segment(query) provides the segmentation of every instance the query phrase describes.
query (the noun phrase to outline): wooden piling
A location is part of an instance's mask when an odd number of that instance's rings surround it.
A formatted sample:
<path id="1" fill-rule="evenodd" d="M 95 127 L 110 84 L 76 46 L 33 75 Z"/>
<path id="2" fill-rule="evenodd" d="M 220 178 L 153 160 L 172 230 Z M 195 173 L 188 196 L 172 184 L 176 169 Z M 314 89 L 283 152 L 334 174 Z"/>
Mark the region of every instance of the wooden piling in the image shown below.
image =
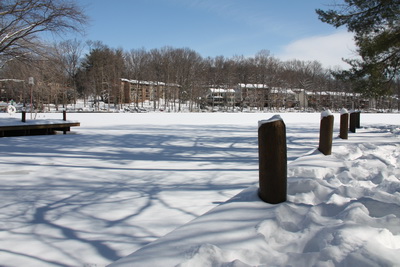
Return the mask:
<path id="1" fill-rule="evenodd" d="M 353 133 L 356 133 L 357 118 L 357 114 L 354 110 L 350 112 L 350 124 L 349 131 Z"/>
<path id="2" fill-rule="evenodd" d="M 22 120 L 22 122 L 26 122 L 26 111 L 23 110 L 21 114 L 22 114 L 21 122 Z"/>
<path id="3" fill-rule="evenodd" d="M 361 111 L 356 111 L 356 128 L 361 128 L 360 123 L 360 117 Z"/>
<path id="4" fill-rule="evenodd" d="M 319 144 L 318 150 L 324 154 L 325 155 L 331 155 L 332 149 L 333 129 L 334 117 L 331 112 L 328 110 L 321 113 L 320 131 Z"/>
<path id="5" fill-rule="evenodd" d="M 342 139 L 348 139 L 348 135 L 349 121 L 349 114 L 347 110 L 343 108 L 341 111 L 340 122 L 340 132 L 339 137 Z"/>
<path id="6" fill-rule="evenodd" d="M 287 158 L 286 135 L 286 128 L 284 123 L 280 116 L 277 115 L 268 120 L 259 122 L 258 135 L 259 157 L 259 197 L 264 201 L 271 204 L 277 204 L 286 201 L 287 193 Z"/>

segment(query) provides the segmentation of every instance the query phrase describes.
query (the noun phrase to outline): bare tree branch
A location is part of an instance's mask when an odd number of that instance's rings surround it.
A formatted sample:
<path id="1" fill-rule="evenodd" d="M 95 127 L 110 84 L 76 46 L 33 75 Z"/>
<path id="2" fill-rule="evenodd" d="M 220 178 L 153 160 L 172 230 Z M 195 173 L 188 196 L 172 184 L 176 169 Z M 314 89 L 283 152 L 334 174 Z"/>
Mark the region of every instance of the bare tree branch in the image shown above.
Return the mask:
<path id="1" fill-rule="evenodd" d="M 39 48 L 41 47 L 38 34 L 42 32 L 48 32 L 58 34 L 68 31 L 79 32 L 83 31 L 83 27 L 87 22 L 87 18 L 82 8 L 77 5 L 74 0 L 2 0 L 0 4 L 0 65 L 17 57 L 23 57 L 30 53 L 38 52 Z"/>

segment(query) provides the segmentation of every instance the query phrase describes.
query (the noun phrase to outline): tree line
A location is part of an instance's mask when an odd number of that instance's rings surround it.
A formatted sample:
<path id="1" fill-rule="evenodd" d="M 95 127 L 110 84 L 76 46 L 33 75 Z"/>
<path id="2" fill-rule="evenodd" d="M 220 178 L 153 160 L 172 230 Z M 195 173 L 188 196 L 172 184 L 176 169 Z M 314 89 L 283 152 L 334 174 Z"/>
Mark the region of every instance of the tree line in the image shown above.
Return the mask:
<path id="1" fill-rule="evenodd" d="M 251 84 L 266 84 L 270 87 L 295 89 L 299 88 L 314 92 L 336 91 L 345 92 L 359 92 L 368 97 L 378 98 L 387 95 L 399 94 L 399 41 L 398 20 L 399 0 L 350 1 L 345 0 L 346 5 L 335 6 L 344 10 L 317 11 L 321 20 L 336 26 L 347 25 L 350 30 L 355 32 L 362 61 L 348 61 L 352 68 L 348 71 L 329 69 L 324 68 L 320 62 L 295 60 L 283 61 L 270 54 L 269 50 L 263 50 L 250 57 L 239 55 L 231 57 L 218 56 L 214 57 L 204 57 L 190 48 L 176 48 L 167 46 L 155 49 L 136 48 L 128 51 L 118 48 L 112 48 L 99 41 L 68 40 L 50 44 L 41 42 L 38 34 L 42 32 L 58 33 L 71 30 L 77 33 L 85 24 L 87 19 L 82 8 L 71 0 L 4 0 L 0 6 L 0 78 L 24 81 L 0 92 L 2 100 L 12 98 L 17 101 L 26 101 L 30 90 L 33 90 L 33 97 L 37 106 L 47 103 L 62 104 L 74 103 L 79 98 L 116 104 L 122 103 L 121 78 L 133 80 L 160 82 L 179 85 L 178 102 L 188 101 L 192 104 L 205 99 L 208 88 L 234 88 L 238 83 Z M 28 77 L 34 77 L 34 85 L 28 83 Z M 368 23 L 361 22 L 361 18 L 367 19 Z"/>
<path id="2" fill-rule="evenodd" d="M 289 88 L 300 88 L 312 91 L 338 91 L 351 92 L 351 87 L 345 83 L 335 79 L 330 69 L 325 69 L 320 62 L 295 60 L 282 61 L 272 55 L 266 50 L 262 50 L 252 57 L 234 56 L 229 58 L 222 56 L 204 58 L 197 52 L 189 48 L 181 48 L 165 47 L 148 50 L 141 48 L 128 51 L 112 48 L 98 41 L 85 42 L 74 39 L 60 42 L 47 47 L 47 54 L 28 60 L 14 60 L 6 64 L 0 71 L 2 78 L 25 80 L 29 77 L 35 77 L 35 99 L 40 103 L 64 104 L 74 102 L 78 98 L 90 99 L 117 104 L 121 103 L 121 78 L 133 80 L 161 82 L 169 84 L 179 84 L 180 101 L 188 101 L 194 103 L 205 97 L 209 88 L 234 88 L 238 83 L 251 84 L 266 84 L 270 87 Z M 9 96 L 17 100 L 21 100 L 21 91 Z"/>

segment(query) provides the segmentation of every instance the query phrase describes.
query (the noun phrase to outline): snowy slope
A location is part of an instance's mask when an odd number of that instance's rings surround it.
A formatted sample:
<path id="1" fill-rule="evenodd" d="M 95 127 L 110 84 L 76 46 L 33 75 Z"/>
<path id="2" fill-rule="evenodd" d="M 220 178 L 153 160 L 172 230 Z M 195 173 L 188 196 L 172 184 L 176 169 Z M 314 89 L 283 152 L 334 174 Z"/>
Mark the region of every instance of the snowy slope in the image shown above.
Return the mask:
<path id="1" fill-rule="evenodd" d="M 235 266 L 309 264 L 347 264 L 392 266 L 398 262 L 399 249 L 399 142 L 400 115 L 396 114 L 362 114 L 362 126 L 366 127 L 349 136 L 349 140 L 334 139 L 333 155 L 326 157 L 317 152 L 320 114 L 281 114 L 287 128 L 289 190 L 288 202 L 278 205 L 270 205 L 259 201 L 256 194 L 258 178 L 257 143 L 257 122 L 269 118 L 274 114 L 176 114 L 146 113 L 142 114 L 68 114 L 68 119 L 80 121 L 81 127 L 74 128 L 72 134 L 64 135 L 0 138 L 0 177 L 2 184 L 0 195 L 0 266 L 105 266 L 135 251 L 131 256 L 115 262 L 129 266 L 158 266 L 153 264 L 161 263 L 165 266 Z M 40 119 L 59 118 L 61 114 L 43 114 Z M 338 133 L 339 114 L 335 114 L 335 132 Z M 8 118 L 9 114 L 0 114 L 0 120 Z"/>
<path id="2" fill-rule="evenodd" d="M 388 128 L 378 129 L 369 128 L 351 136 L 352 141 L 335 140 L 334 155 L 326 157 L 316 151 L 289 164 L 288 191 L 288 202 L 276 205 L 264 203 L 257 197 L 257 187 L 251 187 L 206 214 L 183 226 L 173 232 L 110 266 L 110 267 L 131 266 L 178 266 L 182 267 L 223 266 L 400 266 L 400 152 L 399 139 L 387 132 Z M 362 140 L 370 140 L 367 144 Z"/>

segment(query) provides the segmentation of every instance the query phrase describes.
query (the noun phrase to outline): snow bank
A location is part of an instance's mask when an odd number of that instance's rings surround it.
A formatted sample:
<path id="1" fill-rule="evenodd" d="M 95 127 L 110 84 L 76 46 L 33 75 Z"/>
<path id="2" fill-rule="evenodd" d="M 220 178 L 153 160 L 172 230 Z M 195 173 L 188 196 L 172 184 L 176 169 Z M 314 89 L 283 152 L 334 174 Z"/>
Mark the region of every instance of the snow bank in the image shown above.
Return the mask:
<path id="1" fill-rule="evenodd" d="M 400 150 L 399 139 L 394 130 L 389 132 L 384 128 L 370 128 L 352 136 L 353 141 L 337 140 L 332 156 L 328 158 L 318 153 L 313 153 L 299 158 L 290 164 L 288 170 L 288 202 L 276 205 L 270 205 L 258 199 L 256 186 L 247 189 L 225 203 L 153 243 L 114 263 L 109 267 L 136 266 L 177 266 L 181 267 L 196 266 L 375 266 L 400 266 L 400 168 Z"/>

